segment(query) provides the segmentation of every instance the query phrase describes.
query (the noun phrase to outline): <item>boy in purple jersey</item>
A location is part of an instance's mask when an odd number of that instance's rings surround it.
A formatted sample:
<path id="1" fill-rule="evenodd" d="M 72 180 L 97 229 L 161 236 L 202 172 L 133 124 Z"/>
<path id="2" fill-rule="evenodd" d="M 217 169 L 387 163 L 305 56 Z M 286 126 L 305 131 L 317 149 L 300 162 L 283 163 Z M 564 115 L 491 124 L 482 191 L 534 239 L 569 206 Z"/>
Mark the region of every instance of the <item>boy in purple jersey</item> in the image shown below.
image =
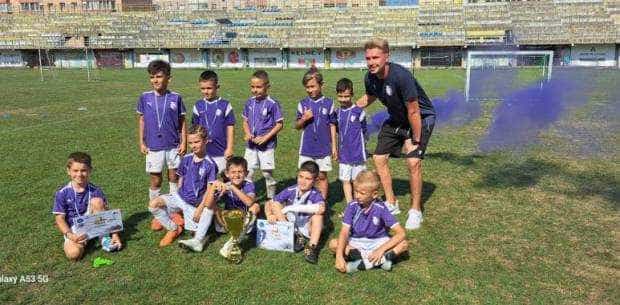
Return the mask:
<path id="1" fill-rule="evenodd" d="M 150 83 L 153 87 L 153 91 L 144 92 L 139 98 L 136 108 L 138 115 L 138 136 L 140 152 L 146 156 L 146 172 L 150 174 L 149 201 L 160 195 L 162 180 L 162 172 L 165 164 L 168 170 L 169 190 L 173 194 L 177 189 L 178 179 L 176 173 L 180 160 L 180 156 L 184 155 L 186 150 L 186 133 L 185 116 L 186 110 L 181 97 L 178 93 L 169 91 L 168 86 L 171 76 L 171 68 L 167 62 L 160 60 L 155 60 L 149 63 L 148 68 Z M 151 225 L 152 230 L 161 230 L 161 224 L 154 220 Z"/>
<path id="2" fill-rule="evenodd" d="M 206 128 L 208 135 L 207 155 L 211 157 L 216 163 L 219 169 L 219 173 L 223 172 L 226 165 L 226 160 L 233 156 L 234 133 L 235 117 L 230 102 L 218 96 L 218 91 L 219 87 L 217 74 L 213 71 L 207 70 L 200 75 L 199 82 L 199 87 L 202 94 L 203 98 L 197 101 L 193 107 L 192 124 L 199 124 Z"/>
<path id="3" fill-rule="evenodd" d="M 67 173 L 71 181 L 66 185 L 58 190 L 55 195 L 53 210 L 55 217 L 55 223 L 58 229 L 64 235 L 64 251 L 67 258 L 73 261 L 79 260 L 83 256 L 87 240 L 87 235 L 78 235 L 73 233 L 73 224 L 75 217 L 97 213 L 108 209 L 106 197 L 100 188 L 89 182 L 89 180 L 92 169 L 91 157 L 87 154 L 82 152 L 75 152 L 69 155 L 67 163 Z M 104 246 L 104 239 L 111 237 L 107 236 L 101 238 L 102 248 L 107 251 L 111 249 L 119 250 L 123 247 L 118 233 L 112 233 L 111 238 L 112 245 L 109 249 Z"/>
<path id="4" fill-rule="evenodd" d="M 329 247 L 336 255 L 335 267 L 341 272 L 351 273 L 372 268 L 378 266 L 387 271 L 391 270 L 393 260 L 406 251 L 408 247 L 404 229 L 398 222 L 383 202 L 378 200 L 378 191 L 380 180 L 377 174 L 372 171 L 365 170 L 358 174 L 355 180 L 355 200 L 346 207 L 341 230 L 337 239 L 330 240 Z M 394 231 L 392 237 L 388 234 L 390 230 Z"/>
<path id="5" fill-rule="evenodd" d="M 255 200 L 255 188 L 253 182 L 246 180 L 247 172 L 247 161 L 241 157 L 232 157 L 226 161 L 226 168 L 224 173 L 227 181 L 223 182 L 218 181 L 214 182 L 214 186 L 217 192 L 216 196 L 219 202 L 223 203 L 223 210 L 233 210 L 238 209 L 246 212 L 246 218 L 244 221 L 244 227 L 247 229 L 246 234 L 251 232 L 256 218 L 260 210 L 260 206 Z M 220 250 L 220 254 L 225 257 L 229 257 L 230 249 L 233 244 L 232 237 Z M 217 216 L 216 220 L 219 227 L 224 226 L 221 222 L 221 218 Z"/>
<path id="6" fill-rule="evenodd" d="M 179 178 L 179 188 L 177 192 L 157 197 L 149 202 L 149 210 L 153 215 L 163 226 L 168 231 L 158 245 L 164 247 L 172 244 L 183 231 L 183 227 L 174 222 L 171 217 L 171 212 L 178 212 L 182 211 L 185 218 L 185 228 L 196 233 L 192 239 L 179 241 L 179 245 L 194 251 L 201 252 L 204 246 L 206 234 L 213 218 L 215 205 L 214 195 L 215 189 L 212 183 L 216 181 L 217 171 L 217 166 L 213 160 L 206 155 L 206 132 L 203 126 L 194 125 L 189 129 L 188 140 L 192 153 L 184 156 L 177 171 Z"/>
<path id="7" fill-rule="evenodd" d="M 297 184 L 289 187 L 282 191 L 265 205 L 265 214 L 268 221 L 272 223 L 278 221 L 289 221 L 294 223 L 297 237 L 294 248 L 296 252 L 304 250 L 304 256 L 307 261 L 314 264 L 318 263 L 318 249 L 317 247 L 323 227 L 323 216 L 325 212 L 325 201 L 320 192 L 314 187 L 320 170 L 318 165 L 313 161 L 306 161 L 301 165 L 297 175 Z"/>
<path id="8" fill-rule="evenodd" d="M 352 104 L 353 92 L 353 84 L 351 80 L 344 78 L 338 81 L 336 86 L 337 98 L 341 107 L 336 110 L 338 133 L 338 138 L 339 180 L 342 182 L 346 203 L 350 203 L 353 199 L 353 195 L 352 182 L 360 172 L 366 169 L 365 163 L 367 159 L 365 147 L 366 131 L 366 119 L 364 109 Z"/>
<path id="9" fill-rule="evenodd" d="M 277 143 L 277 134 L 283 127 L 283 118 L 281 108 L 279 103 L 268 95 L 268 90 L 270 86 L 268 74 L 263 70 L 257 70 L 253 74 L 250 80 L 250 86 L 252 97 L 247 100 L 243 112 L 243 121 L 244 139 L 247 144 L 244 157 L 248 162 L 248 179 L 252 181 L 254 170 L 261 168 L 266 185 L 267 196 L 270 200 L 275 195 L 276 187 L 276 182 L 272 175 L 275 168 L 275 150 Z"/>
<path id="10" fill-rule="evenodd" d="M 337 159 L 336 136 L 336 119 L 334 103 L 331 99 L 322 95 L 323 77 L 315 68 L 308 71 L 303 77 L 302 82 L 308 95 L 298 103 L 295 128 L 302 131 L 299 153 L 299 159 L 298 166 L 307 161 L 315 161 L 319 166 L 320 171 L 317 182 L 317 187 L 325 199 L 328 194 L 328 181 L 327 172 L 332 170 L 331 158 Z"/>

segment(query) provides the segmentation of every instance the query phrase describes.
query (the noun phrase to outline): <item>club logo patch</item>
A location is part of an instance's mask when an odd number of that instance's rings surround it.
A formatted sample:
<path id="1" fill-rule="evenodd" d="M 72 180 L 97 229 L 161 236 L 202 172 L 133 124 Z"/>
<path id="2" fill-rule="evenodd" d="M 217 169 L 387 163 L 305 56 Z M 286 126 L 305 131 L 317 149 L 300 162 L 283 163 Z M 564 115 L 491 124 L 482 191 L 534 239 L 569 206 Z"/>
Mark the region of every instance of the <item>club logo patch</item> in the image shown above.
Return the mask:
<path id="1" fill-rule="evenodd" d="M 378 226 L 379 224 L 379 219 L 375 216 L 373 216 L 372 221 L 375 226 Z"/>
<path id="2" fill-rule="evenodd" d="M 217 116 L 221 116 L 222 114 L 222 113 L 221 109 L 217 109 L 215 115 Z"/>
<path id="3" fill-rule="evenodd" d="M 351 122 L 355 122 L 356 116 L 354 115 L 352 115 L 350 119 Z"/>
<path id="4" fill-rule="evenodd" d="M 152 107 L 152 102 L 147 102 L 147 106 L 150 107 Z"/>
<path id="5" fill-rule="evenodd" d="M 385 88 L 386 95 L 391 96 L 392 96 L 393 92 L 392 88 L 388 85 L 386 85 Z"/>
<path id="6" fill-rule="evenodd" d="M 171 102 L 170 105 L 170 109 L 175 110 L 177 109 L 177 103 L 175 102 Z"/>
<path id="7" fill-rule="evenodd" d="M 327 115 L 327 109 L 325 108 L 321 108 L 322 113 L 323 115 Z"/>
<path id="8" fill-rule="evenodd" d="M 204 177 L 205 173 L 205 168 L 201 167 L 199 170 L 199 172 L 198 172 L 200 177 Z"/>
<path id="9" fill-rule="evenodd" d="M 263 116 L 267 116 L 267 112 L 268 112 L 266 108 L 262 110 L 262 114 Z"/>

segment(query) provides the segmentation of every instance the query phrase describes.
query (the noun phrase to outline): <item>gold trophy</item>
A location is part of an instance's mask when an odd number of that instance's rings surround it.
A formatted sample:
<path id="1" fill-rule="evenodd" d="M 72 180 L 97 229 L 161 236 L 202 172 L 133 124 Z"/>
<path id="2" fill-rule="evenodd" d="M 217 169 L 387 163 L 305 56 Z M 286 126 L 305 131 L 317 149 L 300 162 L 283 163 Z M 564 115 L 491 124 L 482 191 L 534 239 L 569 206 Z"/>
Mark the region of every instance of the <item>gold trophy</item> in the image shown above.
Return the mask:
<path id="1" fill-rule="evenodd" d="M 238 264 L 242 262 L 243 256 L 242 251 L 239 245 L 241 236 L 245 233 L 244 224 L 246 216 L 244 211 L 237 209 L 233 210 L 227 210 L 220 213 L 218 221 L 223 225 L 230 235 L 230 239 L 219 252 L 232 263 Z"/>

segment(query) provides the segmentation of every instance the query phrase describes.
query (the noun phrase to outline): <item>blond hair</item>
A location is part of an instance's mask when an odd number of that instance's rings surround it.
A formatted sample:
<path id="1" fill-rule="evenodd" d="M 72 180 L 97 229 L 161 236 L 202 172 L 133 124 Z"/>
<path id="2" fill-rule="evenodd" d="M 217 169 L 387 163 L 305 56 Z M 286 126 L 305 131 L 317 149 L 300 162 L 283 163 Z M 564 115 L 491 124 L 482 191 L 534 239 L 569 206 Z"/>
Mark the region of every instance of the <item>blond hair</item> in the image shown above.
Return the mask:
<path id="1" fill-rule="evenodd" d="M 203 126 L 198 124 L 195 124 L 191 126 L 188 131 L 188 135 L 192 135 L 195 134 L 200 136 L 201 138 L 206 139 L 207 135 L 207 131 L 206 130 Z"/>
<path id="2" fill-rule="evenodd" d="M 375 37 L 365 43 L 364 48 L 366 50 L 370 49 L 377 48 L 381 50 L 385 53 L 389 53 L 389 45 L 387 40 L 381 38 Z"/>
<path id="3" fill-rule="evenodd" d="M 364 188 L 370 191 L 375 191 L 379 189 L 380 185 L 380 179 L 378 175 L 375 171 L 369 170 L 362 170 L 353 181 L 355 188 Z"/>

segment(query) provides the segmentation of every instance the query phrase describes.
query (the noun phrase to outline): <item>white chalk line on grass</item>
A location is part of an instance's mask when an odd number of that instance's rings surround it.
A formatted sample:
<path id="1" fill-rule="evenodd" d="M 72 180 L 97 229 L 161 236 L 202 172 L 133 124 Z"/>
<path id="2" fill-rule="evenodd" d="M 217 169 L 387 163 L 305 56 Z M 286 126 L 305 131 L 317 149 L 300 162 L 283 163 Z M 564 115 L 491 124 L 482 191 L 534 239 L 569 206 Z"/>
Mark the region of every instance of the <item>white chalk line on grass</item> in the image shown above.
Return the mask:
<path id="1" fill-rule="evenodd" d="M 75 121 L 86 118 L 89 118 L 97 116 L 104 116 L 124 112 L 128 110 L 124 109 L 110 112 L 93 114 L 89 115 L 85 115 L 69 119 L 54 121 L 47 122 L 33 125 L 21 127 L 5 130 L 0 131 L 0 133 L 9 133 L 42 127 Z"/>

